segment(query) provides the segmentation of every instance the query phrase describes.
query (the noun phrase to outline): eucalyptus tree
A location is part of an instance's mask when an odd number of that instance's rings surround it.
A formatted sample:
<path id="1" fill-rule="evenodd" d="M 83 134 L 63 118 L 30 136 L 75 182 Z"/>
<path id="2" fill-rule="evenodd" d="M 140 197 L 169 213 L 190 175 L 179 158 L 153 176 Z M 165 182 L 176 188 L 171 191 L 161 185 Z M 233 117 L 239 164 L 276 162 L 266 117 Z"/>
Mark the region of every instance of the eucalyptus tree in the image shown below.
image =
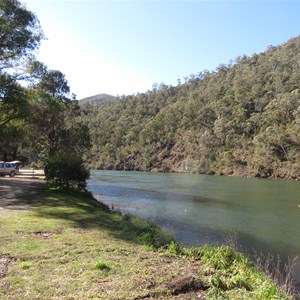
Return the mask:
<path id="1" fill-rule="evenodd" d="M 33 58 L 34 50 L 38 48 L 43 35 L 38 19 L 32 12 L 28 10 L 18 0 L 1 0 L 0 3 L 0 127 L 3 126 L 13 120 L 23 118 L 27 115 L 27 105 L 28 95 L 26 91 L 17 81 L 26 77 L 24 72 L 25 66 L 25 61 Z"/>
<path id="2" fill-rule="evenodd" d="M 75 96 L 70 94 L 70 88 L 64 74 L 57 70 L 48 70 L 46 66 L 38 62 L 34 62 L 30 67 L 31 74 L 34 79 L 31 85 L 31 97 L 32 129 L 31 134 L 38 139 L 32 139 L 33 143 L 32 148 L 39 148 L 40 158 L 45 166 L 47 180 L 68 188 L 75 183 L 79 181 L 83 183 L 88 176 L 88 172 L 84 167 L 82 158 L 85 151 L 89 148 L 90 144 L 88 128 L 80 122 L 81 111 Z"/>
<path id="3" fill-rule="evenodd" d="M 23 87 L 9 75 L 4 73 L 0 74 L 0 128 L 6 125 L 13 120 L 26 118 L 28 111 L 28 95 L 27 90 Z"/>
<path id="4" fill-rule="evenodd" d="M 24 64 L 24 59 L 32 59 L 34 56 L 34 51 L 39 47 L 40 43 L 44 36 L 40 26 L 40 24 L 35 14 L 27 9 L 19 0 L 1 0 L 0 3 L 0 68 L 1 72 L 7 69 L 13 69 L 13 73 L 16 74 L 19 69 L 17 68 Z"/>
<path id="5" fill-rule="evenodd" d="M 37 18 L 35 14 L 28 10 L 20 1 L 14 0 L 1 0 L 0 3 L 0 126 L 1 142 L 7 146 L 0 149 L 0 153 L 2 159 L 13 158 L 17 155 L 19 145 L 23 135 L 19 134 L 23 129 L 23 123 L 29 116 L 29 95 L 28 91 L 19 81 L 29 80 L 29 76 L 26 72 L 26 65 L 28 61 L 33 59 L 35 52 L 44 36 Z M 14 132 L 15 141 L 10 137 Z"/>

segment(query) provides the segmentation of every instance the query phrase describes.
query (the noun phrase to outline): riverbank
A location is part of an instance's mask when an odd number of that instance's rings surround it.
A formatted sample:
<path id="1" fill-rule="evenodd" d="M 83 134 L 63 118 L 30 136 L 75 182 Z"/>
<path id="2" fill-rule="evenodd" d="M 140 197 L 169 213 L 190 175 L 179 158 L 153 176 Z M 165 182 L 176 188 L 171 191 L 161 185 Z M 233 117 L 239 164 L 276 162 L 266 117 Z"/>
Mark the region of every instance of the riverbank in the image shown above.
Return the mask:
<path id="1" fill-rule="evenodd" d="M 9 178 L 0 180 L 1 191 L 5 186 L 24 187 L 24 193 L 10 194 L 14 205 L 1 204 L 0 217 L 0 299 L 170 299 L 218 299 L 223 296 L 232 299 L 290 299 L 264 275 L 256 270 L 248 260 L 228 247 L 215 248 L 211 247 L 191 248 L 184 248 L 173 242 L 169 243 L 172 237 L 160 231 L 158 227 L 137 218 L 111 211 L 105 206 L 95 201 L 88 193 L 68 192 L 48 189 L 42 180 L 29 182 Z"/>

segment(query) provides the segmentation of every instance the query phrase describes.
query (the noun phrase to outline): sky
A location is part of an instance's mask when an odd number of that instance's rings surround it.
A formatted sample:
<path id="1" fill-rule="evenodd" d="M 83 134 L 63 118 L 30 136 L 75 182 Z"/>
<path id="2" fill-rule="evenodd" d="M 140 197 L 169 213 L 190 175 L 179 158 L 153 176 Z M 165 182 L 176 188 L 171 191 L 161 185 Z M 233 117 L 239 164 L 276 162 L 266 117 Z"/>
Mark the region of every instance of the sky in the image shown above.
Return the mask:
<path id="1" fill-rule="evenodd" d="M 300 34 L 300 1 L 278 0 L 212 0 L 208 1 L 168 0 L 137 0 L 133 1 L 123 0 L 23 0 L 24 5 L 37 15 L 47 39 L 43 41 L 36 58 L 45 63 L 49 69 L 59 70 L 64 73 L 73 93 L 80 99 L 102 93 L 113 95 L 126 95 L 146 92 L 151 89 L 154 83 L 177 86 L 179 80 L 183 83 L 185 78 L 205 70 L 213 71 L 221 64 L 225 64 L 244 54 L 249 56 L 265 51 L 269 45 L 277 46 Z"/>

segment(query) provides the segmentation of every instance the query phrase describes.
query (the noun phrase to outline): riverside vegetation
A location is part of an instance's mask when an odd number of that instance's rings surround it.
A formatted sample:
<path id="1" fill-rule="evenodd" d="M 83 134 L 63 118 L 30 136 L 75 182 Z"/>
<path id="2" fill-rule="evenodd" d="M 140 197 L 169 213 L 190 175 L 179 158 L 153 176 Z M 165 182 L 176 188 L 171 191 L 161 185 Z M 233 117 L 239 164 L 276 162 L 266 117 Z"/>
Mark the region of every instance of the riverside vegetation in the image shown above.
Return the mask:
<path id="1" fill-rule="evenodd" d="M 264 176 L 296 177 L 299 165 L 299 112 L 297 108 L 299 96 L 299 37 L 280 47 L 272 47 L 264 54 L 240 58 L 230 66 L 220 66 L 217 72 L 203 72 L 172 88 L 163 84 L 144 94 L 109 100 L 98 106 L 85 106 L 82 113 L 64 75 L 59 70 L 50 70 L 42 63 L 35 60 L 34 54 L 44 36 L 37 17 L 17 0 L 1 0 L 0 5 L 0 133 L 1 137 L 0 152 L 1 160 L 19 160 L 44 167 L 47 181 L 57 186 L 68 188 L 81 187 L 88 175 L 83 162 L 83 154 L 91 165 L 102 168 L 170 171 L 177 170 L 210 173 L 233 173 L 239 170 Z M 251 264 L 249 260 L 228 247 L 187 249 L 181 247 L 160 231 L 158 227 L 136 218 L 111 212 L 84 193 L 45 189 L 34 195 L 29 193 L 20 199 L 35 204 L 29 209 L 0 211 L 0 293 L 1 299 L 49 299 L 58 298 L 79 299 L 145 299 L 149 298 L 172 299 L 191 299 L 204 296 L 209 299 L 289 299 L 288 295 Z M 91 141 L 88 126 L 92 135 Z"/>
<path id="2" fill-rule="evenodd" d="M 185 84 L 179 81 L 177 86 L 171 86 L 154 84 L 152 90 L 145 93 L 108 99 L 106 95 L 98 105 L 95 97 L 81 103 L 84 116 L 80 118 L 89 127 L 93 146 L 86 157 L 91 167 L 103 169 L 188 172 L 225 175 L 252 176 L 268 178 L 300 178 L 300 85 L 300 37 L 296 37 L 279 46 L 270 46 L 265 52 L 248 57 L 243 55 L 228 63 L 218 66 L 215 71 L 204 71 L 186 78 Z"/>
<path id="3" fill-rule="evenodd" d="M 288 288 L 287 283 L 276 283 L 251 263 L 249 259 L 228 246 L 215 247 L 207 246 L 192 248 L 186 248 L 176 243 L 168 233 L 163 232 L 155 225 L 135 217 L 113 212 L 92 198 L 90 194 L 82 192 L 69 192 L 41 187 L 33 198 L 31 193 L 18 198 L 23 204 L 30 203 L 30 208 L 20 210 L 1 210 L 0 230 L 0 299 L 53 299 L 57 298 L 76 299 L 228 299 L 293 299 L 283 290 Z"/>
<path id="4" fill-rule="evenodd" d="M 74 96 L 70 92 L 70 88 L 64 74 L 57 70 L 50 70 L 42 63 L 35 60 L 35 52 L 44 36 L 38 20 L 35 14 L 26 9 L 25 5 L 16 0 L 0 0 L 0 7 L 0 134 L 1 138 L 0 149 L 0 159 L 5 161 L 18 160 L 30 164 L 44 167 L 47 180 L 53 184 L 68 187 L 83 186 L 85 181 L 89 174 L 83 165 L 82 154 L 91 146 L 87 127 L 76 119 L 80 114 L 80 109 Z"/>

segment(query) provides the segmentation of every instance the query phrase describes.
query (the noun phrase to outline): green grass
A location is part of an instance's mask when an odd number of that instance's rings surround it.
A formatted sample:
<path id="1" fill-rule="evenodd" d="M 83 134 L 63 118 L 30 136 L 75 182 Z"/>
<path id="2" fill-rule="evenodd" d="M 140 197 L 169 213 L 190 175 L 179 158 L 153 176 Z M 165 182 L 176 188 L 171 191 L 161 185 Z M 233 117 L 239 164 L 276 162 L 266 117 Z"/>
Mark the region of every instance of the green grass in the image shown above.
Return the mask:
<path id="1" fill-rule="evenodd" d="M 287 299 L 288 297 L 285 292 L 273 283 L 267 275 L 258 270 L 256 266 L 246 257 L 229 246 L 211 247 L 213 246 L 202 246 L 204 247 L 190 248 L 181 248 L 177 249 L 177 255 L 181 255 L 204 263 L 206 267 L 205 271 L 206 279 L 211 287 L 206 295 L 213 298 L 214 297 L 222 299 L 240 299 L 239 296 L 243 299 Z M 174 249 L 175 245 L 171 245 L 171 249 Z"/>
<path id="2" fill-rule="evenodd" d="M 97 260 L 95 264 L 95 268 L 101 272 L 102 274 L 107 275 L 108 275 L 108 274 L 112 269 L 107 262 L 104 261 L 100 259 L 101 260 Z"/>
<path id="3" fill-rule="evenodd" d="M 23 261 L 25 262 L 20 262 L 19 267 L 19 268 L 24 270 L 29 269 L 32 265 L 32 263 L 27 261 Z"/>
<path id="4" fill-rule="evenodd" d="M 170 235 L 161 231 L 156 225 L 132 216 L 112 212 L 96 201 L 87 193 L 71 192 L 43 189 L 31 199 L 28 195 L 21 200 L 34 205 L 29 210 L 0 210 L 0 262 L 7 259 L 0 270 L 0 299 L 136 299 L 140 298 L 151 299 L 196 299 L 200 295 L 205 295 L 206 299 L 290 299 L 268 277 L 257 270 L 249 260 L 229 247 L 222 246 L 218 248 L 206 246 L 197 248 L 185 248 L 173 241 Z M 187 292 L 180 284 L 180 280 L 187 281 Z"/>

